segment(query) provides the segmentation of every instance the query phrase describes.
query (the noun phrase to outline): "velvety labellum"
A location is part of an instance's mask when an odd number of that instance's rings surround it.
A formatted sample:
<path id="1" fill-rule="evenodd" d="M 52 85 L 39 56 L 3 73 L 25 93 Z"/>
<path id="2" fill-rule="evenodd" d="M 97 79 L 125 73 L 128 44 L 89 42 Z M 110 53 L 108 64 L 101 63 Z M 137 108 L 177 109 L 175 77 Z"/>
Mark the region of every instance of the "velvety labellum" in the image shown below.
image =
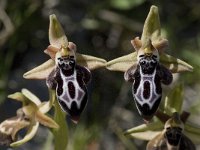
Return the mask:
<path id="1" fill-rule="evenodd" d="M 71 117 L 72 119 L 76 118 L 75 121 L 77 121 L 81 113 L 85 107 L 87 102 L 87 89 L 86 85 L 89 81 L 91 77 L 91 73 L 90 72 L 87 68 L 76 65 L 76 63 L 74 59 L 74 57 L 61 57 L 57 59 L 57 67 L 50 74 L 47 80 L 47 85 L 51 88 L 55 89 L 58 101 L 63 111 L 67 112 Z"/>
<path id="2" fill-rule="evenodd" d="M 133 84 L 132 91 L 137 108 L 141 116 L 146 120 L 150 120 L 156 111 L 159 105 L 161 100 L 162 94 L 161 82 L 167 85 L 171 83 L 172 81 L 172 75 L 170 71 L 166 68 L 164 66 L 160 65 L 157 59 L 157 56 L 154 55 L 150 56 L 140 55 L 139 58 L 138 64 L 136 68 L 132 67 L 128 69 L 125 73 L 125 80 L 133 82 Z"/>
<path id="3" fill-rule="evenodd" d="M 189 138 L 183 134 L 183 129 L 182 127 L 170 125 L 170 127 L 165 128 L 163 131 L 151 140 L 148 142 L 147 147 L 146 149 L 149 150 L 194 150 L 196 149 L 195 146 Z"/>
<path id="4" fill-rule="evenodd" d="M 63 83 L 62 87 L 63 91 L 61 95 L 59 97 L 58 95 L 59 102 L 61 101 L 67 105 L 67 108 L 71 109 L 71 106 L 73 101 L 77 104 L 77 108 L 80 109 L 80 106 L 83 99 L 86 93 L 87 92 L 82 89 L 77 81 L 76 77 L 77 75 L 76 76 L 76 71 L 74 71 L 74 74 L 68 77 L 63 75 L 61 71 L 60 70 L 61 78 L 63 79 Z M 61 105 L 64 110 L 65 106 L 64 107 Z M 57 88 L 58 90 L 58 85 Z"/>

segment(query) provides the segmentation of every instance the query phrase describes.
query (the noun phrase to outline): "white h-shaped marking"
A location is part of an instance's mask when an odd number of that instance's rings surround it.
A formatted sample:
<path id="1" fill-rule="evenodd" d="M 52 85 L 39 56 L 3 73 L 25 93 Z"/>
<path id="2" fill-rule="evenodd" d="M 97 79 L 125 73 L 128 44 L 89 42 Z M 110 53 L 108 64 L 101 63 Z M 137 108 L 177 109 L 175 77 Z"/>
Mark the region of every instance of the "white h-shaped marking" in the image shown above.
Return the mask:
<path id="1" fill-rule="evenodd" d="M 144 75 L 142 72 L 141 67 L 140 70 L 140 74 L 141 76 L 140 83 L 137 90 L 136 94 L 134 94 L 134 96 L 137 101 L 141 106 L 146 103 L 149 105 L 150 109 L 151 109 L 156 101 L 161 95 L 156 93 L 156 86 L 154 81 L 156 72 L 156 68 L 153 73 L 153 74 L 148 75 Z M 150 84 L 150 90 L 149 88 L 150 94 L 149 92 L 150 96 L 146 99 L 146 97 L 145 99 L 143 95 L 144 89 L 144 83 L 147 82 Z"/>
<path id="2" fill-rule="evenodd" d="M 79 85 L 79 83 L 78 83 L 76 74 L 77 74 L 76 70 L 73 72 L 75 73 L 70 76 L 67 76 L 63 75 L 63 74 L 60 69 L 60 71 L 61 77 L 63 81 L 63 87 L 62 85 L 63 93 L 59 96 L 59 100 L 63 102 L 67 105 L 70 110 L 71 108 L 71 104 L 74 100 L 75 101 L 79 109 L 80 109 L 80 107 L 82 100 L 85 95 L 85 91 L 83 90 L 82 89 Z M 68 86 L 69 82 L 72 82 L 74 86 L 75 90 L 75 94 L 74 98 L 71 97 L 69 91 Z"/>

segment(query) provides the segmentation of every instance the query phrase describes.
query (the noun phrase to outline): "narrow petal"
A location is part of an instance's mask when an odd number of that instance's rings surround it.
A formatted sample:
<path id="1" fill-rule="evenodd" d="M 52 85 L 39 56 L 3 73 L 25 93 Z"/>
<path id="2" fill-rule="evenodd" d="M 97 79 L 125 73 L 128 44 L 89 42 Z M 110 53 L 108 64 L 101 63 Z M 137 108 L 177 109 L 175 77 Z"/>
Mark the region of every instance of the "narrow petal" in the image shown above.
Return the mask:
<path id="1" fill-rule="evenodd" d="M 115 71 L 120 71 L 124 72 L 128 70 L 130 67 L 134 65 L 137 66 L 137 52 L 135 52 L 130 54 L 129 54 L 115 59 L 110 61 L 106 63 L 106 67 L 108 70 Z"/>
<path id="2" fill-rule="evenodd" d="M 124 134 L 126 135 L 129 135 L 133 133 L 144 132 L 151 130 L 158 130 L 163 128 L 163 123 L 159 121 L 156 121 L 151 123 L 145 124 L 143 124 L 132 128 L 127 130 L 127 132 L 126 130 Z"/>
<path id="3" fill-rule="evenodd" d="M 173 73 L 177 73 L 187 71 L 192 71 L 193 69 L 193 67 L 187 63 L 179 59 L 164 53 L 161 55 L 160 56 L 160 60 L 161 64 L 162 64 L 166 67 Z"/>
<path id="4" fill-rule="evenodd" d="M 36 116 L 36 120 L 40 122 L 41 124 L 50 128 L 59 128 L 59 125 L 52 119 L 46 115 L 42 113 L 39 111 L 37 111 Z"/>
<path id="5" fill-rule="evenodd" d="M 53 59 L 54 61 L 56 53 L 60 50 L 62 49 L 60 48 L 58 48 L 51 45 L 50 45 L 47 47 L 48 48 L 44 50 L 44 54 L 45 53 L 51 57 L 51 59 Z M 73 42 L 69 42 L 68 49 L 70 50 L 70 54 L 73 55 L 75 55 L 76 51 L 76 46 Z"/>
<path id="6" fill-rule="evenodd" d="M 130 134 L 129 137 L 130 137 L 142 140 L 147 140 L 147 141 L 151 140 L 159 134 L 162 132 L 160 131 L 147 131 L 143 132 L 139 132 Z"/>
<path id="7" fill-rule="evenodd" d="M 55 62 L 51 59 L 49 59 L 49 60 L 39 66 L 38 66 L 35 68 L 27 72 L 23 75 L 24 78 L 29 79 L 46 79 L 50 73 L 53 69 L 55 65 Z"/>
<path id="8" fill-rule="evenodd" d="M 157 49 L 160 54 L 164 52 L 164 50 L 168 47 L 169 43 L 168 45 L 168 40 L 163 38 L 163 39 L 158 40 L 160 41 L 152 41 L 152 45 Z M 137 51 L 142 47 L 142 43 L 140 39 L 138 38 L 140 37 L 138 37 L 134 38 L 132 41 L 131 39 L 131 43 L 135 50 Z"/>
<path id="9" fill-rule="evenodd" d="M 157 7 L 153 5 L 154 6 L 151 6 L 149 13 L 146 19 L 144 24 L 143 31 L 141 38 L 142 43 L 146 43 L 147 40 L 151 39 L 151 41 L 156 41 L 160 40 L 161 33 L 160 22 L 158 10 L 158 7 Z"/>
<path id="10" fill-rule="evenodd" d="M 27 142 L 32 139 L 35 135 L 39 126 L 39 122 L 36 122 L 36 124 L 30 127 L 28 131 L 27 132 L 27 133 L 24 138 L 20 140 L 10 144 L 11 147 L 16 147 L 21 145 Z"/>
<path id="11" fill-rule="evenodd" d="M 39 106 L 41 103 L 40 99 L 31 92 L 30 91 L 26 89 L 22 89 L 22 94 L 28 99 L 36 105 Z"/>
<path id="12" fill-rule="evenodd" d="M 142 43 L 140 39 L 138 38 L 140 37 L 138 37 L 134 38 L 132 41 L 131 39 L 131 43 L 135 50 L 137 51 L 142 47 Z"/>
<path id="13" fill-rule="evenodd" d="M 76 54 L 77 63 L 82 66 L 84 66 L 90 69 L 91 70 L 97 69 L 98 68 L 105 67 L 106 63 L 106 60 L 96 57 L 88 55 L 85 55 L 77 53 Z"/>
<path id="14" fill-rule="evenodd" d="M 8 95 L 8 98 L 22 102 L 23 102 L 28 99 L 20 92 L 16 92 L 16 93 Z"/>
<path id="15" fill-rule="evenodd" d="M 54 102 L 56 99 L 56 91 L 51 89 L 47 89 L 49 90 L 49 100 L 47 102 L 43 102 L 39 107 L 39 111 L 45 114 L 46 113 L 51 109 L 53 104 L 54 104 Z"/>
<path id="16" fill-rule="evenodd" d="M 184 85 L 180 84 L 175 87 L 173 89 L 168 95 L 165 100 L 165 103 L 164 110 L 167 114 L 171 114 L 175 112 L 181 113 L 182 111 L 183 97 L 183 86 Z"/>
<path id="17" fill-rule="evenodd" d="M 160 41 L 152 41 L 152 45 L 158 50 L 159 54 L 162 54 L 167 47 L 168 49 L 169 44 L 168 40 L 163 38 L 163 39 L 158 40 Z"/>
<path id="18" fill-rule="evenodd" d="M 51 14 L 53 15 L 50 15 L 50 19 L 49 32 L 49 41 L 52 46 L 59 48 L 61 48 L 62 45 L 66 47 L 68 46 L 68 40 L 60 23 L 57 19 L 57 18 L 55 14 Z"/>
<path id="19" fill-rule="evenodd" d="M 56 53 L 58 52 L 59 48 L 57 48 L 51 45 L 50 45 L 47 47 L 48 48 L 44 50 L 44 54 L 45 53 L 50 56 L 53 61 L 55 58 Z"/>
<path id="20" fill-rule="evenodd" d="M 45 113 L 46 113 L 51 109 L 52 105 L 50 101 L 46 101 L 48 102 L 44 102 L 39 105 L 39 108 L 40 112 Z"/>

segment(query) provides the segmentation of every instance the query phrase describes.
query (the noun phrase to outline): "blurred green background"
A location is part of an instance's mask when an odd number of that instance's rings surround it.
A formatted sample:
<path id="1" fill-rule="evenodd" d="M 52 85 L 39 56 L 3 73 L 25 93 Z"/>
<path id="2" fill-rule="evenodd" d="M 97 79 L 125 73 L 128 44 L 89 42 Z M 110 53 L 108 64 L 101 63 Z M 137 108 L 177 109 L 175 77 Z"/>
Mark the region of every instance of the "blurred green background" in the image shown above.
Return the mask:
<path id="1" fill-rule="evenodd" d="M 21 106 L 19 103 L 6 99 L 7 95 L 25 88 L 29 89 L 41 99 L 48 100 L 48 93 L 45 81 L 23 80 L 23 73 L 40 64 L 50 58 L 42 51 L 49 45 L 48 36 L 49 15 L 55 13 L 63 27 L 69 40 L 75 42 L 79 52 L 110 60 L 128 54 L 134 50 L 129 41 L 137 36 L 141 35 L 143 24 L 149 11 L 151 5 L 155 5 L 159 7 L 160 18 L 163 36 L 169 40 L 169 47 L 167 53 L 184 60 L 194 66 L 194 73 L 184 73 L 180 75 L 175 75 L 175 83 L 179 82 L 185 85 L 184 96 L 185 94 L 184 109 L 187 110 L 192 105 L 198 104 L 200 97 L 200 87 L 199 83 L 200 79 L 200 29 L 200 4 L 199 0 L 178 0 L 174 1 L 142 0 L 43 0 L 0 0 L 0 121 L 15 115 L 15 111 Z M 124 81 L 122 72 L 113 72 L 103 69 L 92 71 L 92 81 L 89 86 L 89 99 L 88 104 L 82 116 L 79 124 L 75 125 L 68 120 L 69 124 L 69 150 L 124 150 L 145 149 L 146 142 L 138 140 L 125 138 L 122 133 L 123 131 L 144 122 L 139 115 L 134 104 L 131 92 L 131 84 Z M 45 127 L 40 126 L 36 136 L 29 142 L 16 149 L 19 150 L 49 150 L 53 149 L 51 144 L 52 136 Z M 7 149 L 11 150 L 11 148 L 0 147 L 0 149 Z M 164 90 L 169 90 L 169 88 L 164 88 Z"/>

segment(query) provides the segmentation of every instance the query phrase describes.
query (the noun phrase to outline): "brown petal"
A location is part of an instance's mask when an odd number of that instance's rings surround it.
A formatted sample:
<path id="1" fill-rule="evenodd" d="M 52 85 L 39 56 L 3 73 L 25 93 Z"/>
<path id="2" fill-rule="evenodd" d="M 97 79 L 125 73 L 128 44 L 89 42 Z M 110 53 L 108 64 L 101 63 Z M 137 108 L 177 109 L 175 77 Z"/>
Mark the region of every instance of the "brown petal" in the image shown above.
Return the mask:
<path id="1" fill-rule="evenodd" d="M 51 57 L 51 59 L 53 59 L 54 61 L 56 53 L 60 50 L 59 48 L 52 46 L 54 45 L 50 45 L 47 47 L 48 48 L 44 50 L 44 54 L 45 53 Z M 76 51 L 76 46 L 73 42 L 69 42 L 69 43 L 68 47 L 71 52 L 72 54 L 72 52 L 75 53 Z"/>
<path id="2" fill-rule="evenodd" d="M 142 46 L 141 39 L 140 41 L 139 37 L 134 38 L 132 41 L 131 39 L 131 43 L 135 50 L 138 51 Z"/>
<path id="3" fill-rule="evenodd" d="M 168 40 L 166 39 L 162 39 L 158 41 L 152 41 L 152 45 L 158 50 L 159 54 L 163 53 L 166 48 L 168 48 Z"/>
<path id="4" fill-rule="evenodd" d="M 158 51 L 159 53 L 163 53 L 164 51 L 168 46 L 168 40 L 166 39 L 161 39 L 158 41 L 152 41 L 153 48 L 154 46 Z M 131 39 L 131 43 L 135 50 L 137 51 L 142 47 L 142 43 L 140 39 L 138 38 L 140 37 L 138 37 L 134 38 L 132 41 Z"/>
<path id="5" fill-rule="evenodd" d="M 44 54 L 45 53 L 50 56 L 53 61 L 55 58 L 56 53 L 58 52 L 59 48 L 57 48 L 51 45 L 50 45 L 47 47 L 48 48 L 44 50 Z"/>

